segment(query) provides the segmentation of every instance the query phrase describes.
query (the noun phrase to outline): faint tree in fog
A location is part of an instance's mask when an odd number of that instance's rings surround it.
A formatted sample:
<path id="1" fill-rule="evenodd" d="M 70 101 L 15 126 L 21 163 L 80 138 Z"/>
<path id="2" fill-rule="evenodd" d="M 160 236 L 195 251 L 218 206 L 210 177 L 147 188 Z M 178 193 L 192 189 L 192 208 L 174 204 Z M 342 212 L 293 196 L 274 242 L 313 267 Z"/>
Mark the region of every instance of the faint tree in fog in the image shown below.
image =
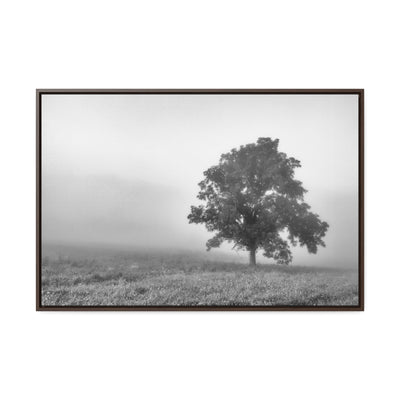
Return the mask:
<path id="1" fill-rule="evenodd" d="M 234 242 L 236 247 L 250 251 L 250 265 L 255 265 L 257 249 L 262 249 L 264 256 L 275 259 L 279 264 L 288 264 L 293 260 L 288 241 L 294 246 L 306 246 L 310 253 L 316 253 L 318 245 L 325 246 L 323 239 L 328 228 L 328 224 L 320 220 L 319 216 L 310 211 L 310 206 L 302 200 L 306 192 L 300 181 L 294 179 L 294 169 L 302 166 L 299 161 L 278 151 L 279 139 L 259 138 L 256 143 L 246 145 L 222 155 L 219 164 L 210 168 L 204 172 L 205 179 L 199 183 L 200 191 L 197 197 L 207 203 L 204 205 L 192 206 L 188 218 L 190 223 L 204 223 L 208 231 L 216 231 L 216 235 L 207 242 L 207 250 L 220 246 L 223 241 Z M 280 232 L 287 232 L 287 241 L 281 237 Z"/>

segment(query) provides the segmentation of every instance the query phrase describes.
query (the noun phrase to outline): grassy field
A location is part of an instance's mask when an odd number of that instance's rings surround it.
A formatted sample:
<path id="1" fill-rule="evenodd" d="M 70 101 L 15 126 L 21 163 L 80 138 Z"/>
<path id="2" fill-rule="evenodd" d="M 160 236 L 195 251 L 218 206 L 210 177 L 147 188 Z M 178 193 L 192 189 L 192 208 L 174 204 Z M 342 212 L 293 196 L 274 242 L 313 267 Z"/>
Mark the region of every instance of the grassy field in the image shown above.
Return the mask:
<path id="1" fill-rule="evenodd" d="M 186 306 L 215 305 L 234 306 L 257 305 L 270 306 L 288 305 L 301 306 L 340 305 L 358 305 L 357 271 L 342 269 L 263 265 L 252 267 L 243 264 L 209 261 L 189 256 L 145 256 L 126 257 L 116 256 L 72 259 L 67 257 L 44 257 L 42 265 L 42 306 L 111 305 L 115 306 L 128 305 L 161 305 Z"/>

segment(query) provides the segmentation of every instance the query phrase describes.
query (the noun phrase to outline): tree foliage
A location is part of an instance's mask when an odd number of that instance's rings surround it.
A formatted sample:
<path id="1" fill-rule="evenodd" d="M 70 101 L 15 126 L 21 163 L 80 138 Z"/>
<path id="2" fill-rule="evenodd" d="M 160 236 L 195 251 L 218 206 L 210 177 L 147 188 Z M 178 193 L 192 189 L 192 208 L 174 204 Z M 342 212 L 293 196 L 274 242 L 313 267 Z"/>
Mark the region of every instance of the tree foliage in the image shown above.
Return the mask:
<path id="1" fill-rule="evenodd" d="M 188 218 L 190 223 L 205 224 L 208 231 L 216 232 L 215 236 L 207 241 L 207 250 L 221 245 L 223 241 L 233 242 L 236 248 L 250 251 L 250 263 L 255 263 L 255 252 L 262 248 L 264 256 L 275 259 L 277 263 L 288 264 L 293 260 L 289 244 L 306 246 L 310 253 L 316 253 L 318 245 L 325 246 L 323 239 L 328 228 L 328 224 L 320 220 L 319 216 L 310 211 L 310 207 L 304 200 L 305 190 L 300 181 L 294 179 L 295 169 L 301 166 L 301 162 L 278 151 L 279 139 L 259 138 L 256 143 L 246 145 L 222 155 L 218 165 L 213 166 L 204 172 L 205 178 L 199 183 L 200 191 L 197 197 L 206 204 L 192 207 Z M 285 238 L 281 237 L 282 232 L 286 232 Z"/>

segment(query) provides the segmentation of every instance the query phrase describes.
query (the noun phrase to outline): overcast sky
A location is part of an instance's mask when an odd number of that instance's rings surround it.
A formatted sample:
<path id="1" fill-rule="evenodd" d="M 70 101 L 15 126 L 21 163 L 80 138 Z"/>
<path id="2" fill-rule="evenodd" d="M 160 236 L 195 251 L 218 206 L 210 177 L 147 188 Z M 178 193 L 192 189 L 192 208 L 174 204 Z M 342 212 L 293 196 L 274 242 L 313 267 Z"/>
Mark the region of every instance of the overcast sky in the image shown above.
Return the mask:
<path id="1" fill-rule="evenodd" d="M 308 192 L 305 198 L 315 213 L 330 224 L 326 239 L 327 248 L 321 248 L 317 255 L 309 255 L 304 248 L 294 248 L 293 264 L 331 266 L 357 266 L 358 238 L 358 171 L 358 108 L 356 95 L 43 95 L 42 120 L 43 198 L 43 243 L 94 243 L 138 247 L 156 247 L 172 249 L 205 250 L 205 241 L 213 235 L 200 225 L 189 225 L 187 219 L 191 205 L 197 205 L 198 182 L 202 180 L 204 170 L 218 163 L 221 154 L 241 145 L 254 142 L 260 137 L 280 138 L 279 150 L 301 161 L 303 167 L 296 170 L 296 178 L 302 181 Z M 232 245 L 224 245 L 218 252 L 231 251 Z"/>

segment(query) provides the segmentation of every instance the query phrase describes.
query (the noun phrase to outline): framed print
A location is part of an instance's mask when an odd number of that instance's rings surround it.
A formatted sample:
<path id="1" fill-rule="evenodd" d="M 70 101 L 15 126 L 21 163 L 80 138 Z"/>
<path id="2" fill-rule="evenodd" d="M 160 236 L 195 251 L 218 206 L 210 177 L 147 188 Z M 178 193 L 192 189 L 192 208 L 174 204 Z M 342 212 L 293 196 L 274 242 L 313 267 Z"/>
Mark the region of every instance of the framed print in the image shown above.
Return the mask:
<path id="1" fill-rule="evenodd" d="M 37 310 L 290 310 L 364 310 L 363 214 L 364 194 L 363 176 L 364 108 L 364 91 L 360 89 L 180 89 L 174 90 L 116 89 L 37 89 Z"/>

